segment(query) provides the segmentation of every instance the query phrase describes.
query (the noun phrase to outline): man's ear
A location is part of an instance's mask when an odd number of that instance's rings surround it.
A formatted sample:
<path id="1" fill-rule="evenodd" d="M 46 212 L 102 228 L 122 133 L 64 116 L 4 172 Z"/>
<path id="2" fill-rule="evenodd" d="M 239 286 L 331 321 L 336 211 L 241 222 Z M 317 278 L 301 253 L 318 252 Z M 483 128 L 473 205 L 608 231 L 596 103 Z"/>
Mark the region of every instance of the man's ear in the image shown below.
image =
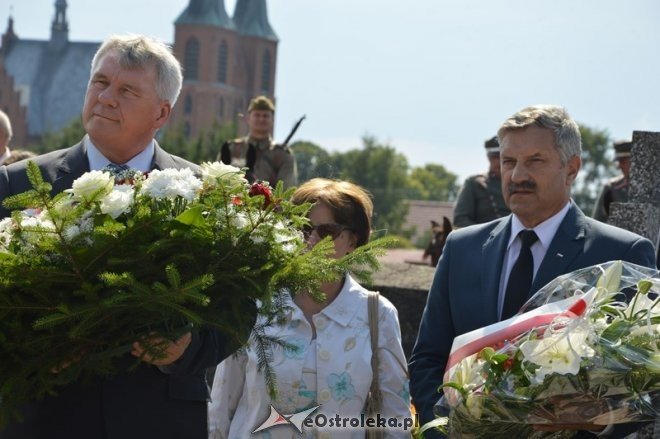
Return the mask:
<path id="1" fill-rule="evenodd" d="M 155 120 L 154 123 L 155 128 L 161 128 L 168 120 L 171 114 L 172 107 L 170 103 L 164 100 L 160 107 L 160 111 Z"/>
<path id="2" fill-rule="evenodd" d="M 581 158 L 578 154 L 569 159 L 567 164 L 568 168 L 568 178 L 567 182 L 570 186 L 574 182 L 581 167 Z"/>

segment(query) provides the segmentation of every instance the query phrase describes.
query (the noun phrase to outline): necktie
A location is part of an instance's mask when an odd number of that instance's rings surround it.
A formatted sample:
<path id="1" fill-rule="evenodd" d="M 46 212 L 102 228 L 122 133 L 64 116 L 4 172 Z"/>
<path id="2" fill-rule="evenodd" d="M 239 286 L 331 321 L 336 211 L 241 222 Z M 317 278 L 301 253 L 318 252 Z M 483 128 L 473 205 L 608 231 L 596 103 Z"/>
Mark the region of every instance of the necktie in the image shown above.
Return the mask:
<path id="1" fill-rule="evenodd" d="M 534 262 L 531 247 L 539 238 L 533 230 L 522 230 L 518 236 L 521 240 L 522 244 L 520 253 L 510 273 L 506 289 L 502 317 L 503 320 L 515 315 L 526 301 L 530 292 L 533 276 Z"/>
<path id="2" fill-rule="evenodd" d="M 116 175 L 120 173 L 129 169 L 130 169 L 130 166 L 124 164 L 122 165 L 115 164 L 113 163 L 109 163 L 109 164 L 105 166 L 104 171 L 109 171 L 111 174 Z"/>

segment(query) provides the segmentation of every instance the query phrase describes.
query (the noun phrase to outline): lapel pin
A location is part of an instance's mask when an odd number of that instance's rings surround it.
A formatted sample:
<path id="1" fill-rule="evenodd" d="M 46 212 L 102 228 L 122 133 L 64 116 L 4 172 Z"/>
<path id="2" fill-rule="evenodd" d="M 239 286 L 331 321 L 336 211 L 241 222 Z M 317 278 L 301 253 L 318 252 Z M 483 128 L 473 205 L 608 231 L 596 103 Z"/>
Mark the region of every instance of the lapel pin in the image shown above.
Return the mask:
<path id="1" fill-rule="evenodd" d="M 560 258 L 563 258 L 564 256 L 563 254 L 559 253 L 557 253 L 556 256 Z"/>

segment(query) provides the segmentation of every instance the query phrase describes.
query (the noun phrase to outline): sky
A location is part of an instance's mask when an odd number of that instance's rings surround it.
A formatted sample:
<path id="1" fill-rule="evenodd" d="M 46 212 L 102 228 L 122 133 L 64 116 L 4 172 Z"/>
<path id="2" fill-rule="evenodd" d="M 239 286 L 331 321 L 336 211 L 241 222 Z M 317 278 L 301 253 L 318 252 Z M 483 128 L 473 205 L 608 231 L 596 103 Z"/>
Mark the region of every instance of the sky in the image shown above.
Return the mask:
<path id="1" fill-rule="evenodd" d="M 462 178 L 485 171 L 487 166 L 483 145 L 507 117 L 526 106 L 541 103 L 564 105 L 575 120 L 592 128 L 605 129 L 613 139 L 631 138 L 633 130 L 660 131 L 660 2 L 656 0 L 267 0 L 270 23 L 279 37 L 275 92 L 277 106 L 274 139 L 282 141 L 298 118 L 307 116 L 293 140 L 309 140 L 332 152 L 362 147 L 361 138 L 367 134 L 405 154 L 411 167 L 437 162 Z M 115 33 L 143 33 L 173 43 L 175 18 L 183 11 L 189 0 L 67 0 L 70 41 L 100 41 Z M 13 14 L 15 31 L 20 38 L 48 39 L 56 0 L 0 0 L 0 30 L 4 32 L 9 14 Z M 232 16 L 236 0 L 225 0 L 226 11 Z"/>

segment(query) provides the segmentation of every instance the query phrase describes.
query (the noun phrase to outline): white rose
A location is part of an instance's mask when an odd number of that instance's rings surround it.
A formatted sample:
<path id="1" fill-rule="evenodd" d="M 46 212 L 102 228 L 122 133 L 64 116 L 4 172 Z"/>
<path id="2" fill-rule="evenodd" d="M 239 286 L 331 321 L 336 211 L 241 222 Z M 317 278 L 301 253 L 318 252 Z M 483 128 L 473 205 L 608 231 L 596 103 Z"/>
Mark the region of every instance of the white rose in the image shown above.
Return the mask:
<path id="1" fill-rule="evenodd" d="M 84 174 L 73 182 L 71 189 L 67 189 L 65 192 L 73 194 L 73 197 L 78 200 L 93 201 L 93 198 L 102 197 L 111 191 L 114 184 L 114 178 L 110 173 L 99 171 L 92 171 Z"/>
<path id="2" fill-rule="evenodd" d="M 175 169 L 155 170 L 151 172 L 142 186 L 141 192 L 154 199 L 173 199 L 179 196 L 191 202 L 196 196 L 202 184 L 201 180 L 194 176 L 193 172 L 189 168 L 179 169 Z"/>
<path id="3" fill-rule="evenodd" d="M 219 182 L 221 182 L 227 185 L 246 184 L 243 171 L 240 168 L 219 162 L 206 162 L 201 165 L 201 171 L 205 182 L 212 184 Z"/>
<path id="4" fill-rule="evenodd" d="M 123 185 L 116 185 L 111 192 L 102 199 L 100 207 L 101 212 L 109 215 L 114 219 L 115 219 L 122 214 L 128 212 L 133 203 L 134 187 L 131 185 Z"/>

